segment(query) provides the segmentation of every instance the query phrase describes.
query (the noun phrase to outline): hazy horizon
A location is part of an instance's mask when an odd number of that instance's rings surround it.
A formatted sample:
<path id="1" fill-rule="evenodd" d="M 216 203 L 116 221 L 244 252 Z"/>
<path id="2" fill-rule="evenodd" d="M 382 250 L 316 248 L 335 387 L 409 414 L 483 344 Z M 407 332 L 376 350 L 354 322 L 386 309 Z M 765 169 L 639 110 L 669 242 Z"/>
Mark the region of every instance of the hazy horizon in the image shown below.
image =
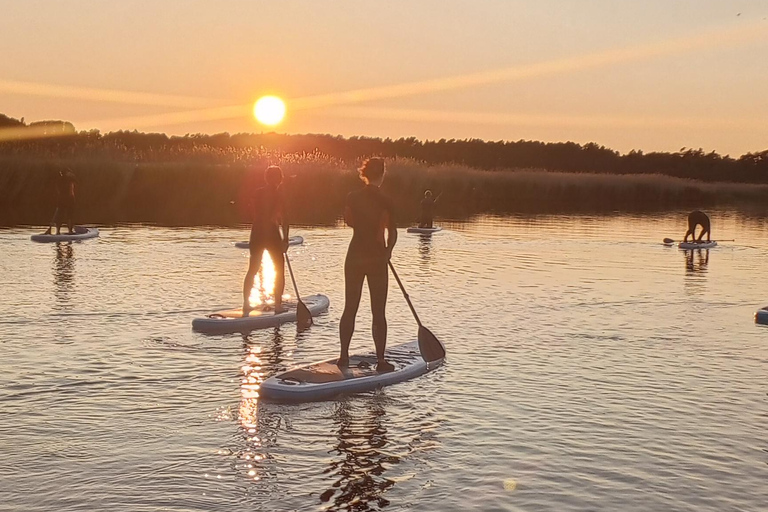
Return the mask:
<path id="1" fill-rule="evenodd" d="M 735 156 L 768 148 L 768 100 L 763 92 L 768 85 L 768 5 L 757 0 L 652 2 L 628 4 L 602 0 L 534 3 L 519 1 L 387 3 L 330 1 L 320 4 L 304 1 L 271 4 L 232 1 L 225 5 L 171 0 L 158 5 L 143 1 L 108 4 L 82 0 L 65 3 L 1 1 L 8 27 L 0 37 L 0 113 L 28 121 L 58 119 L 72 122 L 79 130 L 135 130 L 170 134 L 240 132 L 311 133 L 385 138 L 519 140 L 593 142 L 617 150 L 676 151 L 685 146 Z M 248 105 L 268 92 L 286 98 L 289 113 L 282 125 L 264 129 L 253 120 Z"/>

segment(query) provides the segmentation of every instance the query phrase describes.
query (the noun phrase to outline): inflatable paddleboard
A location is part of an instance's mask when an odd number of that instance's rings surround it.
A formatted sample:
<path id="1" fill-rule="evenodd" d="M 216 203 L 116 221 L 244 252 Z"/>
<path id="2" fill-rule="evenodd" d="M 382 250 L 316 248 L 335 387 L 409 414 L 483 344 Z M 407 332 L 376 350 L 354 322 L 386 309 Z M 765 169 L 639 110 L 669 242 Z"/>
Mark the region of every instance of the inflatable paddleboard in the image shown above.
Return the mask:
<path id="1" fill-rule="evenodd" d="M 341 369 L 336 365 L 337 359 L 331 359 L 293 368 L 265 380 L 260 386 L 260 398 L 271 401 L 286 402 L 300 402 L 324 400 L 342 394 L 363 392 L 408 380 L 424 374 L 441 366 L 445 359 L 440 359 L 428 363 L 421 357 L 417 340 L 386 349 L 386 359 L 395 366 L 394 372 L 378 373 L 375 368 L 377 361 L 375 353 L 350 356 L 349 367 Z"/>
<path id="2" fill-rule="evenodd" d="M 443 229 L 440 227 L 425 228 L 415 227 L 407 227 L 407 233 L 428 234 L 432 234 L 440 231 Z"/>
<path id="3" fill-rule="evenodd" d="M 717 246 L 717 241 L 701 242 L 680 242 L 677 246 L 681 249 L 687 250 L 694 249 L 708 249 Z"/>
<path id="4" fill-rule="evenodd" d="M 297 304 L 294 300 L 283 304 L 289 311 L 275 315 L 271 308 L 257 308 L 250 312 L 248 317 L 242 318 L 242 309 L 225 310 L 209 314 L 205 317 L 193 319 L 192 324 L 193 330 L 200 332 L 212 334 L 219 334 L 241 332 L 248 332 L 259 329 L 274 327 L 290 322 L 295 322 L 297 318 L 296 310 Z M 329 298 L 324 295 L 318 294 L 301 298 L 313 317 L 327 311 L 330 303 Z"/>
<path id="5" fill-rule="evenodd" d="M 293 236 L 289 238 L 289 246 L 302 245 L 304 241 L 303 236 Z M 239 248 L 248 249 L 250 248 L 249 241 L 235 242 L 235 247 Z"/>
<path id="6" fill-rule="evenodd" d="M 80 226 L 74 226 L 75 233 L 71 234 L 64 232 L 60 234 L 36 234 L 31 236 L 30 239 L 35 242 L 45 243 L 82 240 L 97 237 L 99 236 L 99 230 L 96 228 Z"/>
<path id="7" fill-rule="evenodd" d="M 767 306 L 760 309 L 754 314 L 755 322 L 761 324 L 768 325 L 768 306 Z"/>

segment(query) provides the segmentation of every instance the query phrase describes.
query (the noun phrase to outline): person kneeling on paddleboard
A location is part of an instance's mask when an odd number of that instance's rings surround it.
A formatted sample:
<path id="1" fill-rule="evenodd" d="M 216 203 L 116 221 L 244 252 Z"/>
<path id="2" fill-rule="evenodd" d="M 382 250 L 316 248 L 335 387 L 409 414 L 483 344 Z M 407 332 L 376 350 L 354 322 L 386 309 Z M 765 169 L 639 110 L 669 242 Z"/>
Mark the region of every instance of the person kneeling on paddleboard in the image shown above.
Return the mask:
<path id="1" fill-rule="evenodd" d="M 421 202 L 421 213 L 418 228 L 433 228 L 433 224 L 434 206 L 437 202 L 442 194 L 442 193 L 435 198 L 430 190 L 426 190 L 424 194 L 424 198 Z"/>
<path id="2" fill-rule="evenodd" d="M 340 333 L 341 353 L 337 363 L 339 367 L 347 367 L 349 363 L 349 347 L 354 332 L 356 315 L 361 298 L 363 282 L 367 278 L 371 301 L 372 319 L 372 331 L 377 357 L 377 371 L 382 372 L 394 371 L 394 366 L 385 360 L 385 353 L 387 338 L 386 304 L 388 289 L 388 262 L 397 239 L 397 231 L 394 220 L 392 204 L 379 188 L 384 179 L 385 169 L 384 159 L 379 158 L 367 159 L 359 170 L 360 177 L 366 184 L 364 188 L 350 193 L 347 197 L 344 215 L 346 224 L 353 228 L 353 235 L 349 246 L 344 265 L 345 282 L 345 306 L 340 322 Z M 383 233 L 387 231 L 386 241 Z"/>
<path id="3" fill-rule="evenodd" d="M 264 251 L 267 250 L 274 266 L 276 275 L 274 285 L 275 315 L 286 311 L 282 304 L 282 300 L 285 284 L 285 263 L 284 252 L 288 249 L 289 237 L 289 226 L 286 215 L 282 185 L 283 176 L 281 168 L 277 166 L 270 166 L 265 170 L 264 175 L 266 186 L 255 190 L 251 199 L 252 203 L 253 221 L 249 240 L 250 256 L 248 270 L 244 280 L 243 289 L 243 317 L 247 317 L 252 309 L 249 298 L 254 284 L 254 279 L 260 268 Z M 282 238 L 280 231 L 282 225 Z"/>
<path id="4" fill-rule="evenodd" d="M 697 210 L 690 213 L 687 220 L 688 224 L 688 229 L 684 238 L 684 242 L 687 242 L 689 236 L 697 242 L 702 242 L 703 235 L 706 233 L 708 243 L 710 240 L 710 232 L 711 226 L 709 217 L 703 212 Z M 701 226 L 702 230 L 697 239 L 695 235 L 695 230 L 697 226 Z"/>

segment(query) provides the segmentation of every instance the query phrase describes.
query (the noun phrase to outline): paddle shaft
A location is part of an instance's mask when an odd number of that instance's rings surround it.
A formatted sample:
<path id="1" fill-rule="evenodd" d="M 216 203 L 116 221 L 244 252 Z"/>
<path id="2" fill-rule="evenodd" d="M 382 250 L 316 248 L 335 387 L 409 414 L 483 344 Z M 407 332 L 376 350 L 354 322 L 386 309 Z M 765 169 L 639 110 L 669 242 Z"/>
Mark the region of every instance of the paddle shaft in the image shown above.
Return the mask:
<path id="1" fill-rule="evenodd" d="M 297 286 L 296 282 L 290 261 L 286 250 L 284 254 L 286 262 L 294 289 L 295 292 L 297 297 L 297 300 L 301 301 L 300 295 Z"/>
<path id="2" fill-rule="evenodd" d="M 405 289 L 394 267 L 390 261 L 388 261 L 389 268 L 390 268 L 398 284 L 409 307 L 419 327 L 422 327 L 422 324 L 417 314 L 408 294 Z"/>

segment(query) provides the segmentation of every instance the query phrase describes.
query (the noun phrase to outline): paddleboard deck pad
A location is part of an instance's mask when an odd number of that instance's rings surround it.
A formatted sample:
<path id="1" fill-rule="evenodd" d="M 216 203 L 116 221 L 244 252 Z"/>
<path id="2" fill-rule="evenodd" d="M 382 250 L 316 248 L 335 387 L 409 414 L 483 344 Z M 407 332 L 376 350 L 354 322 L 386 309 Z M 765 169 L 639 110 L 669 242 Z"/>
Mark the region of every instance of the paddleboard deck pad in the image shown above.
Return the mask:
<path id="1" fill-rule="evenodd" d="M 70 234 L 63 232 L 57 235 L 55 234 L 36 234 L 31 236 L 30 239 L 35 242 L 45 243 L 71 241 L 83 240 L 93 238 L 99 236 L 99 230 L 96 228 L 82 226 L 74 226 L 74 233 Z"/>
<path id="2" fill-rule="evenodd" d="M 432 234 L 441 231 L 442 227 L 423 228 L 419 227 L 407 227 L 407 233 L 428 234 Z"/>
<path id="3" fill-rule="evenodd" d="M 287 323 L 296 321 L 297 317 L 296 309 L 298 304 L 294 301 L 289 301 L 282 304 L 289 310 L 275 315 L 271 307 L 256 308 L 250 312 L 248 317 L 242 317 L 242 309 L 225 310 L 212 313 L 202 318 L 193 318 L 192 325 L 194 331 L 211 334 L 221 334 L 241 332 L 248 332 L 259 329 L 274 327 Z M 318 294 L 301 298 L 313 317 L 327 311 L 330 303 L 329 298 L 324 295 Z"/>
<path id="4" fill-rule="evenodd" d="M 717 241 L 710 241 L 708 242 L 680 242 L 677 246 L 681 249 L 687 250 L 694 249 L 708 249 L 717 246 Z"/>
<path id="5" fill-rule="evenodd" d="M 293 236 L 289 238 L 289 246 L 302 245 L 304 241 L 303 236 Z M 245 249 L 249 249 L 250 247 L 249 241 L 235 242 L 235 247 Z"/>
<path id="6" fill-rule="evenodd" d="M 754 316 L 755 320 L 755 322 L 759 324 L 768 325 L 768 306 L 765 307 L 757 311 Z"/>
<path id="7" fill-rule="evenodd" d="M 443 364 L 443 358 L 428 363 L 421 356 L 417 340 L 386 349 L 386 359 L 396 367 L 392 372 L 380 373 L 376 371 L 377 359 L 375 353 L 350 356 L 349 366 L 345 368 L 338 368 L 336 358 L 296 367 L 268 378 L 260 385 L 260 398 L 270 401 L 283 402 L 304 402 L 325 400 L 343 394 L 356 393 L 370 391 L 380 387 L 406 381 L 438 368 Z"/>

